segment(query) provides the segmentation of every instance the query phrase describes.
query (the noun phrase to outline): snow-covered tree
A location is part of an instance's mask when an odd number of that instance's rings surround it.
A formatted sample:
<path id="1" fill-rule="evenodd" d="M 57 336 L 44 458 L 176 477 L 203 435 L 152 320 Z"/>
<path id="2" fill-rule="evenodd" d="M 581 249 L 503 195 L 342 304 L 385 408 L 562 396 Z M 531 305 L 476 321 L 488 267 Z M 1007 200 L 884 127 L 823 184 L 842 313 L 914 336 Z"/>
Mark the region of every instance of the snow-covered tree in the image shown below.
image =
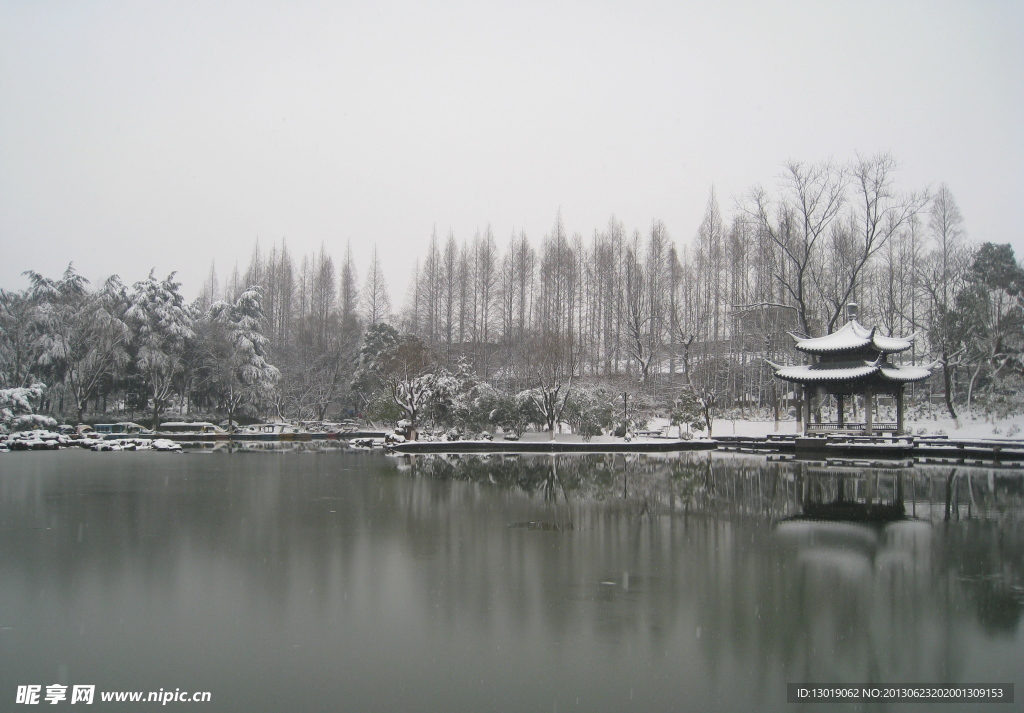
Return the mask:
<path id="1" fill-rule="evenodd" d="M 418 425 L 418 419 L 425 404 L 439 389 L 436 377 L 432 370 L 432 361 L 426 348 L 418 338 L 410 335 L 403 335 L 395 346 L 383 355 L 380 361 L 380 373 L 385 389 L 395 403 L 402 411 L 404 418 L 412 422 L 413 426 Z"/>
<path id="2" fill-rule="evenodd" d="M 418 413 L 419 417 L 424 418 L 437 424 L 450 424 L 458 422 L 460 408 L 464 402 L 465 395 L 472 385 L 467 381 L 465 372 L 454 372 L 441 368 L 431 373 L 425 374 L 419 379 L 422 383 L 425 391 L 423 405 Z"/>
<path id="3" fill-rule="evenodd" d="M 57 423 L 53 419 L 33 413 L 36 407 L 41 400 L 46 386 L 41 383 L 35 383 L 30 386 L 0 389 L 0 428 L 11 431 L 28 430 L 39 427 L 51 427 Z"/>
<path id="4" fill-rule="evenodd" d="M 984 243 L 975 254 L 966 287 L 957 295 L 955 321 L 971 370 L 967 393 L 967 408 L 971 409 L 976 390 L 980 388 L 984 395 L 999 401 L 1006 401 L 998 396 L 1001 392 L 1016 393 L 1017 408 L 1005 403 L 1012 411 L 1019 410 L 1019 379 L 1024 367 L 1024 269 L 1017 261 L 1009 244 Z M 1008 389 L 1002 382 L 1011 374 L 1019 378 L 1010 380 Z"/>
<path id="5" fill-rule="evenodd" d="M 39 336 L 39 303 L 31 297 L 29 292 L 9 292 L 0 290 L 0 387 L 27 387 L 37 379 L 39 372 L 39 357 L 42 351 Z"/>
<path id="6" fill-rule="evenodd" d="M 206 318 L 206 344 L 207 370 L 211 383 L 228 415 L 229 426 L 233 424 L 237 411 L 244 406 L 258 406 L 270 400 L 274 386 L 280 377 L 280 371 L 268 361 L 267 349 L 268 341 L 262 330 L 264 316 L 260 288 L 250 287 L 241 294 L 233 304 L 221 301 L 212 305 Z"/>
<path id="7" fill-rule="evenodd" d="M 39 342 L 42 349 L 38 362 L 64 383 L 65 391 L 72 398 L 78 421 L 82 421 L 88 401 L 96 395 L 103 383 L 129 362 L 127 347 L 131 334 L 124 320 L 127 296 L 126 290 L 117 275 L 109 278 L 98 291 L 90 292 L 85 289 L 86 281 L 73 273 L 70 265 L 62 280 L 54 282 L 35 273 L 29 273 L 34 293 L 50 296 L 41 302 L 37 317 L 41 328 Z"/>
<path id="8" fill-rule="evenodd" d="M 453 407 L 453 401 L 462 387 L 460 379 L 446 371 L 437 369 L 430 351 L 419 338 L 413 335 L 401 335 L 388 324 L 376 324 L 367 329 L 352 387 L 353 391 L 359 393 L 367 406 L 376 402 L 378 412 L 389 410 L 382 407 L 377 398 L 383 392 L 398 410 L 398 414 L 416 426 L 429 405 L 431 417 L 449 419 Z"/>
<path id="9" fill-rule="evenodd" d="M 615 418 L 615 405 L 616 395 L 611 392 L 609 388 L 599 385 L 590 385 L 574 389 L 566 404 L 565 417 L 575 433 L 579 434 L 588 440 L 592 437 L 601 435 L 604 429 L 611 428 Z"/>
<path id="10" fill-rule="evenodd" d="M 495 424 L 492 415 L 505 396 L 499 389 L 486 382 L 474 380 L 474 383 L 465 384 L 453 400 L 452 409 L 454 421 L 464 428 L 471 431 L 478 431 L 492 428 Z"/>
<path id="11" fill-rule="evenodd" d="M 426 373 L 413 376 L 409 373 L 403 372 L 396 372 L 385 379 L 386 387 L 391 398 L 401 411 L 404 418 L 410 421 L 413 426 L 418 425 L 421 412 L 428 406 L 436 406 L 438 396 L 447 395 L 448 385 L 438 374 Z"/>
<path id="12" fill-rule="evenodd" d="M 134 331 L 134 363 L 144 384 L 152 409 L 152 424 L 156 429 L 161 414 L 173 394 L 175 379 L 183 370 L 186 341 L 194 337 L 193 326 L 194 318 L 179 291 L 181 284 L 175 281 L 173 272 L 163 280 L 157 279 L 153 270 L 147 279 L 136 283 L 129 297 L 129 307 L 125 319 Z"/>
<path id="13" fill-rule="evenodd" d="M 549 431 L 551 440 L 555 439 L 555 430 L 561 420 L 571 393 L 571 381 L 567 384 L 543 384 L 520 394 L 525 396 L 533 406 L 536 421 Z"/>
<path id="14" fill-rule="evenodd" d="M 571 393 L 574 367 L 567 356 L 572 350 L 570 345 L 555 332 L 551 331 L 540 335 L 530 340 L 528 345 L 530 380 L 536 385 L 531 389 L 519 393 L 520 398 L 525 398 L 532 404 L 534 411 L 534 421 L 549 431 L 552 441 L 557 426 L 560 421 Z"/>
<path id="15" fill-rule="evenodd" d="M 400 336 L 395 328 L 385 323 L 371 325 L 364 334 L 357 365 L 350 387 L 351 391 L 356 395 L 364 409 L 374 400 L 375 395 L 383 390 L 383 377 L 387 355 L 397 348 Z"/>
<path id="16" fill-rule="evenodd" d="M 707 420 L 704 407 L 700 397 L 690 388 L 684 388 L 680 393 L 674 404 L 670 417 L 671 425 L 681 427 L 685 426 L 688 434 L 689 429 L 702 430 L 707 428 Z"/>

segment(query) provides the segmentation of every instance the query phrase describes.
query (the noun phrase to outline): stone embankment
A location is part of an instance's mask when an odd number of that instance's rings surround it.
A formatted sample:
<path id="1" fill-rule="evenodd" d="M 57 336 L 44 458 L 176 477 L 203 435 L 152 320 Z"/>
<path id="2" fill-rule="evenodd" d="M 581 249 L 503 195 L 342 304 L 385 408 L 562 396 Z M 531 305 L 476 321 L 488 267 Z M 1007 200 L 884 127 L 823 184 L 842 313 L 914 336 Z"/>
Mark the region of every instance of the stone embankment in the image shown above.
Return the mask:
<path id="1" fill-rule="evenodd" d="M 388 445 L 388 451 L 407 454 L 426 453 L 631 453 L 712 450 L 780 455 L 786 457 L 815 460 L 835 458 L 867 458 L 901 460 L 911 458 L 921 463 L 995 463 L 1024 466 L 1024 441 L 1007 439 L 953 439 L 936 436 L 861 436 L 832 434 L 827 436 L 807 438 L 793 435 L 745 436 L 725 436 L 712 439 L 681 440 L 656 438 L 630 441 L 621 440 L 594 442 L 538 441 L 414 441 Z"/>

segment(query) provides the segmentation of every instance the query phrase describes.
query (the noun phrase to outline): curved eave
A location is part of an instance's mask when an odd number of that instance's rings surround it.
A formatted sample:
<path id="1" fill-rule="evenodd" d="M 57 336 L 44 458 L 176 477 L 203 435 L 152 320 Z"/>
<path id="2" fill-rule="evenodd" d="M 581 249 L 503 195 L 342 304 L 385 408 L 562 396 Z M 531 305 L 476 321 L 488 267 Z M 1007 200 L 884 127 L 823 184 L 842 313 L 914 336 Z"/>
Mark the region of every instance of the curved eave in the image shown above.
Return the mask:
<path id="1" fill-rule="evenodd" d="M 790 332 L 795 341 L 795 348 L 803 352 L 813 354 L 836 354 L 856 351 L 871 347 L 883 353 L 899 353 L 910 349 L 912 345 L 911 340 L 878 335 L 875 328 L 868 329 L 853 319 L 834 332 L 823 337 L 803 338 Z"/>
<path id="2" fill-rule="evenodd" d="M 889 381 L 904 383 L 910 383 L 925 380 L 931 376 L 931 367 L 909 366 L 895 367 L 890 366 L 881 368 L 881 376 Z"/>
<path id="3" fill-rule="evenodd" d="M 881 370 L 879 366 L 866 364 L 856 366 L 836 367 L 832 366 L 823 368 L 817 365 L 782 367 L 776 371 L 776 376 L 784 380 L 799 383 L 818 383 L 854 381 L 869 377 Z"/>
<path id="4" fill-rule="evenodd" d="M 904 366 L 880 365 L 876 363 L 862 363 L 858 365 L 837 366 L 833 365 L 805 365 L 781 367 L 774 365 L 776 377 L 795 383 L 836 383 L 861 381 L 877 375 L 884 381 L 899 383 L 910 383 L 925 380 L 931 376 L 933 366 Z"/>
<path id="5" fill-rule="evenodd" d="M 796 339 L 795 348 L 806 353 L 819 354 L 831 354 L 862 349 L 872 343 L 872 333 L 864 334 L 856 322 L 852 321 L 832 333 L 822 337 Z"/>
<path id="6" fill-rule="evenodd" d="M 912 341 L 909 339 L 904 339 L 875 335 L 872 341 L 873 346 L 880 351 L 884 353 L 900 353 L 910 349 L 912 346 Z"/>

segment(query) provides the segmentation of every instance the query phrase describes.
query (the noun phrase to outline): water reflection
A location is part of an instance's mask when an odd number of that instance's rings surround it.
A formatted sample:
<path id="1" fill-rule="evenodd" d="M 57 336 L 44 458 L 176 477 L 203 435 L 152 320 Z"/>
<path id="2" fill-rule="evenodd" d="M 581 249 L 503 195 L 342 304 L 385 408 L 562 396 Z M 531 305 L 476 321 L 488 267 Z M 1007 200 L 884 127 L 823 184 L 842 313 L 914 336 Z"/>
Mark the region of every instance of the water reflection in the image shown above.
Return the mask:
<path id="1" fill-rule="evenodd" d="M 748 645 L 750 655 L 784 663 L 788 676 L 820 681 L 949 680 L 971 666 L 962 644 L 980 634 L 1012 637 L 1019 648 L 1018 630 L 1024 606 L 1024 569 L 1021 526 L 1024 509 L 1020 472 L 973 468 L 854 468 L 701 453 L 648 456 L 597 455 L 524 457 L 457 455 L 406 458 L 406 466 L 413 476 L 473 481 L 542 498 L 547 503 L 576 504 L 570 517 L 583 530 L 600 529 L 590 518 L 606 518 L 609 511 L 633 515 L 638 523 L 662 524 L 661 517 L 682 514 L 687 537 L 679 549 L 696 559 L 687 563 L 686 572 L 700 572 L 705 583 L 688 596 L 706 605 L 717 625 L 704 631 L 726 631 L 730 657 Z M 719 563 L 725 549 L 731 567 L 724 572 Z M 750 545 L 735 540 L 737 531 L 750 536 Z M 759 675 L 770 677 L 771 663 Z M 591 508 L 601 502 L 600 516 Z M 713 666 L 727 665 L 716 657 Z M 699 542 L 701 532 L 711 541 Z"/>
<path id="2" fill-rule="evenodd" d="M 265 452 L 288 453 L 292 452 L 309 453 L 322 453 L 346 450 L 351 447 L 348 441 L 342 440 L 315 439 L 307 441 L 238 441 L 230 440 L 208 441 L 184 441 L 179 443 L 185 451 L 195 452 L 218 453 L 250 453 Z"/>
<path id="3" fill-rule="evenodd" d="M 771 461 L 758 457 L 703 452 L 661 454 L 587 454 L 583 455 L 457 454 L 406 455 L 397 457 L 398 468 L 416 477 L 479 483 L 542 498 L 546 502 L 592 501 L 641 514 L 652 512 L 764 517 L 772 520 L 802 514 L 822 519 L 873 520 L 885 521 L 907 517 L 930 520 L 1021 520 L 1024 513 L 1024 481 L 1020 470 L 973 467 L 912 466 L 858 467 L 794 461 Z"/>
<path id="4" fill-rule="evenodd" d="M 215 692 L 213 710 L 482 710 L 623 709 L 784 710 L 788 681 L 1016 681 L 1024 660 L 1020 621 L 1024 567 L 1020 474 L 960 468 L 866 471 L 716 454 L 408 457 L 394 459 L 342 451 L 313 454 L 298 450 L 285 453 L 96 454 L 88 452 L 9 454 L 0 467 L 0 697 L 20 683 L 94 683 L 112 689 L 188 688 Z M 892 505 L 902 501 L 903 518 L 835 522 L 806 519 L 809 507 L 832 504 Z"/>

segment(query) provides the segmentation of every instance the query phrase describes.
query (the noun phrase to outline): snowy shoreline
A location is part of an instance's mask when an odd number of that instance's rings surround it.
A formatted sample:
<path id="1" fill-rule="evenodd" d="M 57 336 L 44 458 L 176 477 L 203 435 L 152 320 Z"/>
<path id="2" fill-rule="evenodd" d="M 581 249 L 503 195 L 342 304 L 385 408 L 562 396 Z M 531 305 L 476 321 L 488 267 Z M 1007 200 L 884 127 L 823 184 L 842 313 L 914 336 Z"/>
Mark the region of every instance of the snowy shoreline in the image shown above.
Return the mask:
<path id="1" fill-rule="evenodd" d="M 941 416 L 918 418 L 907 418 L 905 425 L 906 435 L 929 436 L 944 436 L 963 439 L 1011 439 L 1024 441 L 1024 416 L 991 421 L 969 415 L 961 419 L 959 428 L 949 416 Z M 799 423 L 793 420 L 714 419 L 711 438 L 734 436 L 766 438 L 770 436 L 799 436 L 803 434 Z M 634 436 L 632 443 L 643 442 L 648 440 L 661 441 L 666 437 L 677 438 L 677 427 L 670 427 L 668 419 L 656 419 L 648 420 L 646 431 L 662 431 L 665 435 L 654 439 Z M 551 441 L 550 433 L 546 431 L 531 431 L 522 434 L 520 441 L 529 442 Z M 566 443 L 585 443 L 583 436 L 569 433 L 556 433 L 554 441 Z M 591 437 L 589 443 L 624 443 L 624 439 L 609 435 Z M 706 431 L 691 431 L 692 439 L 707 439 L 708 435 Z"/>

